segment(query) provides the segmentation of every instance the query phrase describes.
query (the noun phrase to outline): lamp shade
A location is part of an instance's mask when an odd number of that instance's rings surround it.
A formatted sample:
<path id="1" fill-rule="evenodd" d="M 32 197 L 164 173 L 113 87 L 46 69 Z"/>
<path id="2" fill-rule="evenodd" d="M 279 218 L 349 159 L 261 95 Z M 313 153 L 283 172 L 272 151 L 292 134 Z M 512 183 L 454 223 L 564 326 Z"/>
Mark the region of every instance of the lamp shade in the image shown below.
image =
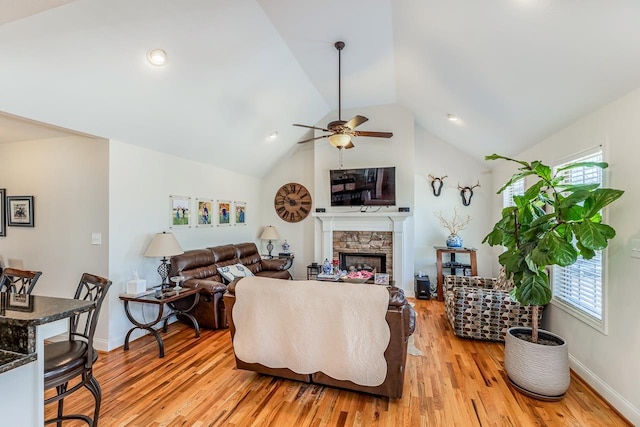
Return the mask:
<path id="1" fill-rule="evenodd" d="M 279 236 L 274 226 L 266 226 L 260 238 L 262 240 L 278 240 Z"/>
<path id="2" fill-rule="evenodd" d="M 155 234 L 152 240 L 144 254 L 147 257 L 168 257 L 176 255 L 183 254 L 184 252 L 173 234 L 164 232 L 162 233 Z"/>
<path id="3" fill-rule="evenodd" d="M 329 135 L 329 140 L 330 144 L 337 148 L 343 148 L 348 145 L 351 141 L 351 139 L 350 135 L 344 134 L 335 134 L 330 136 Z"/>

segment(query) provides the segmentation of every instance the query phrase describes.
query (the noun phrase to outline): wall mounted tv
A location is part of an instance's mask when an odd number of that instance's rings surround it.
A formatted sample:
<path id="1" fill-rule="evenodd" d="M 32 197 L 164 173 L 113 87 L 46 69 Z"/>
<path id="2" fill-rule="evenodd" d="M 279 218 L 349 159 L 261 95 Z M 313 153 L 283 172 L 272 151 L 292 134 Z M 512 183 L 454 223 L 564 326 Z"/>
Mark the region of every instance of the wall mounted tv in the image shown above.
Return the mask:
<path id="1" fill-rule="evenodd" d="M 395 175 L 395 167 L 382 167 L 378 168 L 344 169 L 330 171 L 331 196 L 331 206 L 396 206 L 396 195 L 395 188 L 396 184 Z"/>

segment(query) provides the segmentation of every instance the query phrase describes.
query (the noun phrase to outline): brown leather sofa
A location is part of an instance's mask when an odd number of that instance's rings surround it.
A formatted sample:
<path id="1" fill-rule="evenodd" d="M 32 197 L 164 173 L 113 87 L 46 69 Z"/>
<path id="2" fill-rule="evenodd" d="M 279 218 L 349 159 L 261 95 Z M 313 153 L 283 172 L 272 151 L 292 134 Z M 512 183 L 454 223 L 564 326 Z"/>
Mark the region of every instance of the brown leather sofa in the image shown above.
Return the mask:
<path id="1" fill-rule="evenodd" d="M 386 320 L 390 330 L 390 341 L 384 354 L 387 365 L 387 373 L 384 382 L 377 386 L 362 386 L 349 381 L 335 379 L 322 372 L 317 372 L 310 374 L 300 374 L 286 368 L 271 368 L 258 363 L 248 363 L 235 357 L 237 368 L 254 371 L 262 374 L 306 382 L 330 386 L 394 398 L 401 398 L 403 390 L 405 365 L 407 353 L 407 344 L 409 336 L 415 331 L 415 312 L 406 299 L 402 289 L 395 287 L 387 287 L 389 294 L 389 303 L 386 315 Z M 235 279 L 228 287 L 228 292 L 223 295 L 232 341 L 236 332 L 232 314 L 234 305 L 236 301 L 235 288 L 237 282 L 243 279 Z"/>
<path id="2" fill-rule="evenodd" d="M 185 277 L 184 287 L 201 288 L 199 303 L 193 312 L 200 326 L 214 329 L 227 328 L 227 323 L 224 304 L 222 298 L 227 289 L 224 278 L 219 274 L 217 268 L 237 264 L 241 264 L 248 268 L 255 275 L 290 280 L 292 276 L 288 271 L 291 261 L 287 259 L 262 259 L 254 243 L 239 243 L 186 251 L 183 254 L 171 257 L 171 276 L 181 275 Z"/>

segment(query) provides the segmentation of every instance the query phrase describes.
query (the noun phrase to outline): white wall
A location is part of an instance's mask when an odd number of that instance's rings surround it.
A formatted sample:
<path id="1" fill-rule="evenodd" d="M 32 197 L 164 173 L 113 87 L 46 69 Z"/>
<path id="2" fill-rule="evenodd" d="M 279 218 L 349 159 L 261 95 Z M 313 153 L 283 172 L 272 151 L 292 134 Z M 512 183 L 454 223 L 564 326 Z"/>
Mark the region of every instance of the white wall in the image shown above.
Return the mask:
<path id="1" fill-rule="evenodd" d="M 122 345 L 127 331 L 132 326 L 125 316 L 123 303 L 117 295 L 124 292 L 126 283 L 132 276 L 132 271 L 137 270 L 142 278 L 147 280 L 147 287 L 158 284 L 161 280 L 156 270 L 161 260 L 142 256 L 154 233 L 171 230 L 184 250 L 203 248 L 229 243 L 250 242 L 260 243 L 258 238 L 262 228 L 261 215 L 262 205 L 260 180 L 242 174 L 242 161 L 237 161 L 237 173 L 117 141 L 110 141 L 109 160 L 109 223 L 112 231 L 109 246 L 109 276 L 115 285 L 108 304 L 109 321 L 108 341 L 101 344 L 109 350 Z M 227 226 L 170 230 L 170 195 L 189 196 L 193 198 L 209 198 L 215 200 L 242 201 L 247 203 L 246 226 Z M 144 315 L 148 319 L 155 314 L 147 306 L 144 313 L 136 311 L 137 315 Z"/>
<path id="2" fill-rule="evenodd" d="M 44 272 L 32 292 L 38 295 L 72 298 L 83 272 L 108 277 L 109 226 L 108 219 L 108 141 L 101 139 L 77 136 L 55 138 L 0 144 L 0 156 L 2 163 L 0 170 L 0 187 L 5 188 L 8 196 L 34 196 L 34 211 L 35 227 L 7 227 L 6 237 L 0 237 L 0 253 L 6 262 L 10 259 L 21 260 L 25 268 Z M 102 234 L 102 245 L 91 245 L 91 235 L 94 231 Z M 106 320 L 103 312 L 100 318 L 99 329 L 105 331 Z"/>
<path id="3" fill-rule="evenodd" d="M 606 161 L 610 164 L 608 175 L 609 187 L 625 190 L 625 194 L 608 209 L 608 222 L 617 230 L 617 237 L 611 241 L 608 251 L 608 262 L 605 280 L 605 296 L 608 333 L 604 335 L 551 304 L 545 308 L 544 327 L 564 337 L 568 342 L 572 368 L 634 424 L 640 424 L 640 368 L 637 361 L 640 350 L 640 317 L 637 312 L 640 305 L 640 287 L 637 280 L 640 275 L 640 259 L 630 257 L 630 238 L 640 238 L 640 229 L 636 209 L 640 209 L 640 187 L 637 183 L 637 171 L 640 164 L 640 120 L 640 90 L 635 90 L 626 96 L 607 105 L 551 136 L 517 157 L 528 161 L 537 160 L 552 163 L 602 143 Z M 515 169 L 502 162 L 494 171 L 496 189 L 504 183 Z M 494 219 L 498 218 L 502 200 L 494 199 Z"/>
<path id="4" fill-rule="evenodd" d="M 290 223 L 283 220 L 276 214 L 274 207 L 274 197 L 279 188 L 286 183 L 295 182 L 303 185 L 309 190 L 312 197 L 312 212 L 317 205 L 314 186 L 314 167 L 313 163 L 314 153 L 313 144 L 306 144 L 296 145 L 288 152 L 264 178 L 261 183 L 262 192 L 261 197 L 263 209 L 260 217 L 261 233 L 263 226 L 274 225 L 281 239 L 274 243 L 273 255 L 283 250 L 281 246 L 285 239 L 290 246 L 290 250 L 295 255 L 293 267 L 289 270 L 295 279 L 306 280 L 306 266 L 314 261 L 314 234 L 313 219 L 310 213 L 302 222 Z M 266 242 L 260 242 L 259 247 L 263 253 L 267 253 Z M 275 141 L 274 144 L 292 143 L 290 141 Z"/>
<path id="5" fill-rule="evenodd" d="M 478 275 L 493 277 L 493 251 L 487 246 L 480 243 L 492 227 L 491 205 L 495 191 L 493 187 L 489 167 L 485 162 L 480 162 L 421 128 L 416 126 L 415 169 L 415 208 L 414 212 L 415 230 L 415 273 L 421 271 L 429 275 L 432 284 L 436 283 L 436 260 L 434 246 L 444 246 L 449 231 L 440 224 L 434 212 L 441 212 L 445 218 L 452 219 L 455 207 L 459 218 L 472 217 L 467 229 L 460 232 L 464 246 L 477 248 Z M 463 205 L 458 186 L 473 186 L 479 182 L 481 186 L 473 190 L 473 195 L 469 206 Z M 434 196 L 431 184 L 430 174 L 436 177 L 446 176 L 439 197 Z"/>

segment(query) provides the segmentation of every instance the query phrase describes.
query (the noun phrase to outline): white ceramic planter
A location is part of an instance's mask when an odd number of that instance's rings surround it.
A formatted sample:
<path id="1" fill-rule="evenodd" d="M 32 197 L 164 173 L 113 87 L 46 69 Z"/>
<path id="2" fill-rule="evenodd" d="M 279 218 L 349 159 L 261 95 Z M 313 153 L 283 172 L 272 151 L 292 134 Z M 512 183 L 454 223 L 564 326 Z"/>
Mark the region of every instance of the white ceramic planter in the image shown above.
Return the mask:
<path id="1" fill-rule="evenodd" d="M 511 382 L 524 393 L 543 400 L 558 400 L 562 398 L 568 389 L 570 382 L 570 375 L 568 355 L 568 348 L 565 340 L 557 335 L 544 330 L 539 330 L 539 335 L 545 334 L 561 341 L 562 345 L 555 346 L 536 344 L 517 338 L 512 334 L 513 331 L 522 330 L 530 332 L 532 328 L 515 327 L 509 329 L 505 338 L 505 368 Z"/>

